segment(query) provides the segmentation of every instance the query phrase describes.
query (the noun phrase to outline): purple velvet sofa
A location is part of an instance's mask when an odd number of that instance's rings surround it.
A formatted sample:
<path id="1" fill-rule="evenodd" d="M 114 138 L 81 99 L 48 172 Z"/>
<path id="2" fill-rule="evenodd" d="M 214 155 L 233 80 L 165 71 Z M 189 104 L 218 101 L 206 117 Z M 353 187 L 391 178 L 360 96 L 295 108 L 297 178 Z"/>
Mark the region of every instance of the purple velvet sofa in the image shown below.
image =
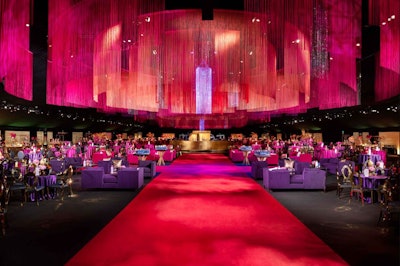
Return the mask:
<path id="1" fill-rule="evenodd" d="M 273 168 L 277 166 L 275 165 L 269 165 L 268 159 L 267 161 L 252 161 L 251 164 L 251 177 L 255 179 L 263 179 L 263 168 Z M 295 173 L 295 174 L 300 175 L 303 173 L 303 169 L 306 168 L 311 168 L 311 163 L 307 162 L 303 162 L 295 160 L 294 161 L 294 165 L 293 165 Z M 285 167 L 284 159 L 280 161 L 278 161 L 279 166 L 281 167 Z"/>
<path id="2" fill-rule="evenodd" d="M 139 167 L 140 168 L 133 167 L 121 168 L 117 173 L 111 174 L 106 174 L 103 167 L 91 167 L 83 170 L 81 176 L 81 185 L 82 189 L 99 189 L 104 188 L 127 189 L 137 189 L 143 187 L 144 177 L 144 169 Z"/>
<path id="3" fill-rule="evenodd" d="M 326 187 L 326 172 L 318 168 L 311 168 L 305 167 L 300 175 L 292 172 L 285 168 L 274 168 L 276 169 L 263 168 L 263 184 L 265 188 L 269 190 L 288 189 L 301 189 L 312 190 L 321 189 L 325 191 Z"/>

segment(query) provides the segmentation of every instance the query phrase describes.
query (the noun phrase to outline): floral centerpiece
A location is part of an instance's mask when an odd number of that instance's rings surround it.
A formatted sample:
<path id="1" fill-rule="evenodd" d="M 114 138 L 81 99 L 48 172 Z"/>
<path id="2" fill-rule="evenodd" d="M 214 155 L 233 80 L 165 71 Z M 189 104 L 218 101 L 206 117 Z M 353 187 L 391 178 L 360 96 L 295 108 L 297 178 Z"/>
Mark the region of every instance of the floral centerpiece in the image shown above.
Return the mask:
<path id="1" fill-rule="evenodd" d="M 139 156 L 145 156 L 150 154 L 150 149 L 139 149 L 137 150 L 136 150 L 135 154 Z"/>
<path id="2" fill-rule="evenodd" d="M 160 151 L 166 151 L 167 150 L 167 146 L 165 145 L 155 145 L 155 150 Z"/>
<path id="3" fill-rule="evenodd" d="M 378 175 L 384 175 L 385 173 L 385 166 L 383 161 L 381 160 L 379 161 L 377 161 L 376 165 L 375 170 Z"/>
<path id="4" fill-rule="evenodd" d="M 255 156 L 258 157 L 269 157 L 270 155 L 270 151 L 266 150 L 256 150 L 254 153 Z"/>
<path id="5" fill-rule="evenodd" d="M 314 147 L 309 145 L 305 145 L 301 147 L 300 150 L 301 153 L 310 153 L 314 152 Z"/>
<path id="6" fill-rule="evenodd" d="M 369 157 L 368 160 L 364 163 L 363 168 L 363 172 L 365 176 L 371 176 L 376 175 L 376 168 L 374 164 Z"/>
<path id="7" fill-rule="evenodd" d="M 313 168 L 320 168 L 320 162 L 317 160 L 313 160 L 311 164 Z"/>
<path id="8" fill-rule="evenodd" d="M 247 146 L 243 145 L 239 147 L 239 150 L 244 151 L 251 151 L 252 149 L 252 147 L 251 146 Z"/>

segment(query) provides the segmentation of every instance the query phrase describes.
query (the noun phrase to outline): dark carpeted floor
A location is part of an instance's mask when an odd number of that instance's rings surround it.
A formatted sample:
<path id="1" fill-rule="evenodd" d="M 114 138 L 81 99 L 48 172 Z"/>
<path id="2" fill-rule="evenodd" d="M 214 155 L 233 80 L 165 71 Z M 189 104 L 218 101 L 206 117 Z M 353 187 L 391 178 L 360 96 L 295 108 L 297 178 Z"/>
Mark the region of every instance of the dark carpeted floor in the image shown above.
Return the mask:
<path id="1" fill-rule="evenodd" d="M 34 202 L 28 202 L 21 206 L 19 195 L 13 195 L 8 210 L 8 226 L 6 236 L 0 238 L 0 265 L 63 265 L 97 233 L 141 191 L 94 190 L 90 191 L 80 190 L 80 175 L 75 175 L 74 180 L 74 195 L 63 200 L 57 199 L 43 200 L 38 207 Z M 336 195 L 334 177 L 328 177 L 329 188 L 326 192 L 320 191 L 277 191 L 269 192 L 301 221 L 351 265 L 399 265 L 399 256 L 400 252 L 399 243 L 399 222 L 397 216 L 391 223 L 384 226 L 377 226 L 380 209 L 379 204 L 366 204 L 362 206 L 360 201 L 353 200 L 349 203 L 348 199 L 338 199 Z M 261 186 L 262 180 L 257 181 Z M 151 180 L 145 180 L 147 184 Z"/>
<path id="2" fill-rule="evenodd" d="M 400 246 L 399 223 L 398 216 L 393 216 L 393 220 L 388 224 L 378 226 L 378 221 L 381 207 L 378 203 L 361 205 L 361 201 L 354 199 L 349 203 L 349 198 L 338 199 L 336 195 L 336 190 L 330 190 L 326 192 L 318 191 L 276 191 L 271 193 L 276 199 L 296 216 L 301 221 L 351 265 L 400 265 Z"/>

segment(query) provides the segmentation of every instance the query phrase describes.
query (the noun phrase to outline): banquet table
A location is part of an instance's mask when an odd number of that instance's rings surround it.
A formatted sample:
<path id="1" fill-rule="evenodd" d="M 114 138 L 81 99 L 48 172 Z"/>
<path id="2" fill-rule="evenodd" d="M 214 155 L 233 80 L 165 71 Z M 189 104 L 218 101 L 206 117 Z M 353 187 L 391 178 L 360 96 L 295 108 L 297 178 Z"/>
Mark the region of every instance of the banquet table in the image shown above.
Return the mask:
<path id="1" fill-rule="evenodd" d="M 117 154 L 118 154 L 121 148 L 122 147 L 118 145 L 114 145 L 113 148 L 114 153 Z"/>
<path id="2" fill-rule="evenodd" d="M 72 148 L 69 148 L 66 152 L 66 157 L 70 157 L 71 158 L 75 157 L 76 153 L 76 148 L 70 147 Z"/>
<path id="3" fill-rule="evenodd" d="M 93 154 L 96 150 L 97 147 L 92 145 L 88 145 L 85 150 L 85 158 L 88 159 L 92 159 Z"/>
<path id="4" fill-rule="evenodd" d="M 303 153 L 305 154 L 299 154 L 301 155 L 297 157 L 296 160 L 298 160 L 300 162 L 307 162 L 311 163 L 312 161 L 312 155 L 307 153 Z"/>
<path id="5" fill-rule="evenodd" d="M 249 153 L 252 152 L 252 147 L 250 146 L 242 146 L 238 149 L 243 152 L 243 157 L 244 157 L 243 161 L 243 165 L 250 165 L 249 157 Z"/>
<path id="6" fill-rule="evenodd" d="M 256 150 L 254 153 L 254 155 L 257 159 L 259 161 L 266 161 L 268 157 L 272 156 L 270 155 L 272 154 L 268 151 L 260 150 Z"/>
<path id="7" fill-rule="evenodd" d="M 65 169 L 65 162 L 64 160 L 53 159 L 49 161 L 51 162 L 50 163 L 52 170 L 53 170 L 57 173 L 62 173 Z"/>
<path id="8" fill-rule="evenodd" d="M 165 162 L 163 157 L 164 157 L 165 150 L 158 150 L 157 153 L 159 154 L 159 158 L 157 162 L 157 165 L 165 165 Z"/>
<path id="9" fill-rule="evenodd" d="M 262 148 L 260 144 L 253 144 L 251 147 L 253 148 L 251 149 L 255 151 L 256 150 L 261 150 L 261 148 Z"/>
<path id="10" fill-rule="evenodd" d="M 338 153 L 334 150 L 321 150 L 320 153 L 320 158 L 336 158 L 338 157 Z"/>
<path id="11" fill-rule="evenodd" d="M 255 155 L 255 157 L 256 157 L 258 161 L 266 161 L 268 157 L 268 156 L 259 155 Z"/>
<path id="12" fill-rule="evenodd" d="M 275 153 L 271 153 L 269 157 L 267 159 L 268 165 L 271 166 L 278 166 L 279 164 L 279 155 Z"/>
<path id="13" fill-rule="evenodd" d="M 96 164 L 100 161 L 105 160 L 103 159 L 108 158 L 108 156 L 106 152 L 95 152 L 97 153 L 93 153 L 92 160 L 94 164 Z"/>
<path id="14" fill-rule="evenodd" d="M 244 158 L 243 163 L 245 165 L 250 165 L 249 158 L 248 159 L 249 155 L 249 153 L 252 151 L 248 151 L 244 150 L 243 153 Z"/>
<path id="15" fill-rule="evenodd" d="M 127 155 L 127 159 L 130 165 L 137 165 L 138 163 L 139 158 L 138 157 L 136 154 L 130 153 Z"/>
<path id="16" fill-rule="evenodd" d="M 359 164 L 364 164 L 368 159 L 369 157 L 374 164 L 375 164 L 379 161 L 381 160 L 381 155 L 379 154 L 359 154 L 358 161 Z"/>
<path id="17" fill-rule="evenodd" d="M 155 149 L 157 153 L 159 158 L 158 157 L 157 165 L 165 165 L 164 157 L 163 159 L 165 153 L 167 150 L 167 146 L 165 145 L 157 145 L 156 144 Z"/>
<path id="18" fill-rule="evenodd" d="M 50 191 L 49 186 L 57 182 L 57 176 L 55 175 L 42 175 L 40 176 L 39 177 L 39 181 L 40 185 L 41 185 L 45 187 L 45 197 L 49 199 L 54 197 L 54 193 L 52 196 L 53 191 Z"/>
<path id="19" fill-rule="evenodd" d="M 361 174 L 361 177 L 363 181 L 363 185 L 362 185 L 365 190 L 367 190 L 371 191 L 371 203 L 374 203 L 374 191 L 376 191 L 380 188 L 378 187 L 389 177 L 382 175 L 374 175 L 366 176 L 363 174 Z"/>
<path id="20" fill-rule="evenodd" d="M 148 155 L 150 155 L 150 150 L 148 149 L 138 149 L 140 150 L 136 150 L 135 154 L 136 154 L 137 157 L 138 155 L 138 159 L 142 161 L 145 161 Z"/>
<path id="21" fill-rule="evenodd" d="M 372 154 L 380 155 L 381 159 L 384 163 L 385 165 L 386 163 L 386 152 L 382 150 L 378 150 L 380 151 L 373 151 Z"/>

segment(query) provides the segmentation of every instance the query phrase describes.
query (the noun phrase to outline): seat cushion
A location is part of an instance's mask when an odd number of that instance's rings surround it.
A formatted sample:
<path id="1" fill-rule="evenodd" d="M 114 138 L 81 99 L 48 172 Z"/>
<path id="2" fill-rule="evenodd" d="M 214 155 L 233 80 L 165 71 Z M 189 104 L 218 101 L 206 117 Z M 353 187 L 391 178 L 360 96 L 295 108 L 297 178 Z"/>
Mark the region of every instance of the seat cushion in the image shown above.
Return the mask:
<path id="1" fill-rule="evenodd" d="M 301 174 L 294 174 L 296 175 L 292 175 L 290 178 L 290 183 L 293 183 L 302 184 L 304 180 L 303 177 L 303 175 Z"/>
<path id="2" fill-rule="evenodd" d="M 117 177 L 111 174 L 105 174 L 103 177 L 103 182 L 106 183 L 117 183 L 118 179 L 117 181 Z"/>

